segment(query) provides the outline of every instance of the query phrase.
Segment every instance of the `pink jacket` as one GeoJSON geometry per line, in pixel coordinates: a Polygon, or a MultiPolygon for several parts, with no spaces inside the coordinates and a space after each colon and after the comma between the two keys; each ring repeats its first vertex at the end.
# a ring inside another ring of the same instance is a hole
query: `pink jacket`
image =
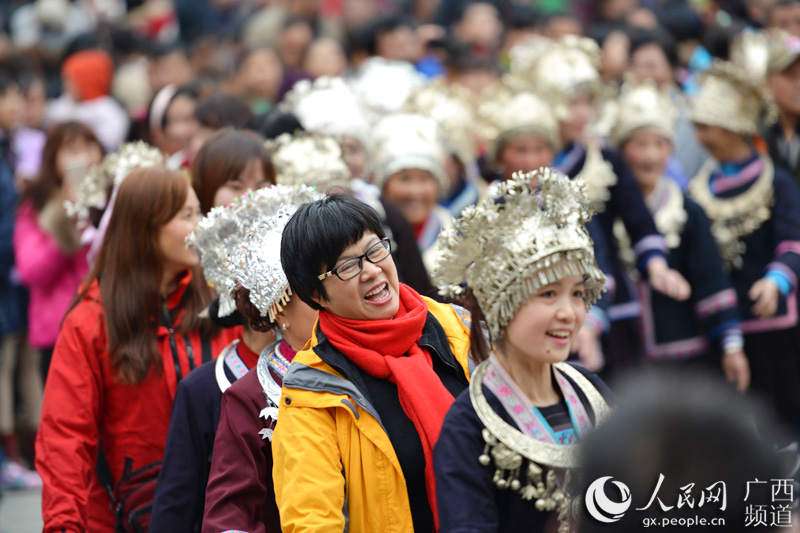
{"type": "Polygon", "coordinates": [[[83,246],[70,255],[63,252],[53,235],[43,230],[39,224],[39,216],[30,202],[26,202],[18,209],[14,231],[14,242],[15,264],[21,279],[30,292],[28,336],[30,344],[37,348],[51,348],[55,345],[61,321],[74,297],[80,283],[88,273],[89,267],[86,257],[88,246],[83,246]]]}

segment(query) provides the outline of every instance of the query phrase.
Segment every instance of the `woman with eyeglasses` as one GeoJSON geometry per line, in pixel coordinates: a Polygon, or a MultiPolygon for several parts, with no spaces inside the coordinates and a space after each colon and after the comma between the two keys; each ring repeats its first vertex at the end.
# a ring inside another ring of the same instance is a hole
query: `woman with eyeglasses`
{"type": "Polygon", "coordinates": [[[397,270],[376,211],[361,202],[341,193],[300,207],[285,228],[281,245],[281,261],[294,295],[321,313],[310,342],[296,355],[284,380],[277,427],[272,439],[274,488],[283,532],[347,530],[392,532],[433,531],[437,526],[432,450],[446,413],[456,396],[468,386],[469,314],[461,308],[434,302],[398,281],[397,270]]]}

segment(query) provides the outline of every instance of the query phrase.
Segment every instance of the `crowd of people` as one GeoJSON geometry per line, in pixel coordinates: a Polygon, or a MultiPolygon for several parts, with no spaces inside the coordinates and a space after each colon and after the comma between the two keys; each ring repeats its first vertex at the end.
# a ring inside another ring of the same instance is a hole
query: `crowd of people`
{"type": "Polygon", "coordinates": [[[729,448],[731,461],[749,455],[759,460],[722,477],[743,485],[748,475],[793,479],[791,453],[800,437],[800,330],[797,282],[800,264],[800,3],[796,0],[637,1],[373,0],[17,0],[0,8],[0,489],[41,488],[44,531],[478,531],[591,531],[603,525],[583,514],[577,445],[587,449],[585,471],[599,478],[612,470],[642,497],[657,480],[656,465],[669,471],[684,451],[670,436],[680,415],[696,441],[698,484],[725,470],[704,424],[714,418],[737,445],[729,448]],[[625,463],[641,446],[652,480],[625,463]],[[687,383],[713,391],[691,403],[687,383]],[[650,384],[618,396],[627,380],[650,384]]]}

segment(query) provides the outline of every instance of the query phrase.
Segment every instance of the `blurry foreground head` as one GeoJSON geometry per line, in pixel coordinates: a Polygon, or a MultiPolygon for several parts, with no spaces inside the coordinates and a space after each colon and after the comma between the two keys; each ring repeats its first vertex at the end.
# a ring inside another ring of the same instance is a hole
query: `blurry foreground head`
{"type": "Polygon", "coordinates": [[[642,531],[644,527],[654,527],[661,531],[714,531],[711,520],[725,520],[719,531],[773,531],[780,518],[791,523],[790,509],[795,489],[779,480],[790,477],[788,470],[768,443],[778,439],[770,416],[718,380],[696,375],[658,374],[641,375],[622,388],[617,408],[610,419],[583,442],[582,505],[581,533],[610,532],[621,533],[642,531]],[[757,528],[754,513],[765,513],[766,527],[757,528]]]}

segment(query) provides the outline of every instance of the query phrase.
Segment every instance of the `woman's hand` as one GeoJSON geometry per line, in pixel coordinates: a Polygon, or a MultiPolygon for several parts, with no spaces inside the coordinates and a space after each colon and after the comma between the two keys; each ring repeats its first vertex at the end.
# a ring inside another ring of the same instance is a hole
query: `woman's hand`
{"type": "Polygon", "coordinates": [[[780,298],[780,293],[776,284],[771,280],[767,278],[762,278],[755,282],[748,293],[749,298],[756,303],[752,307],[753,314],[761,318],[767,318],[775,315],[780,298]]]}
{"type": "Polygon", "coordinates": [[[597,372],[602,369],[605,363],[600,342],[600,337],[592,328],[586,327],[582,327],[577,334],[572,344],[571,351],[577,353],[580,362],[585,368],[591,372],[597,372]]]}
{"type": "Polygon", "coordinates": [[[749,363],[745,354],[741,349],[723,354],[722,361],[722,367],[727,380],[734,385],[739,392],[744,392],[749,388],[750,380],[750,372],[749,363]]]}
{"type": "Polygon", "coordinates": [[[677,271],[669,267],[665,259],[661,257],[655,257],[647,263],[648,276],[650,285],[659,292],[673,299],[680,301],[686,301],[691,295],[691,287],[685,278],[677,271]]]}

